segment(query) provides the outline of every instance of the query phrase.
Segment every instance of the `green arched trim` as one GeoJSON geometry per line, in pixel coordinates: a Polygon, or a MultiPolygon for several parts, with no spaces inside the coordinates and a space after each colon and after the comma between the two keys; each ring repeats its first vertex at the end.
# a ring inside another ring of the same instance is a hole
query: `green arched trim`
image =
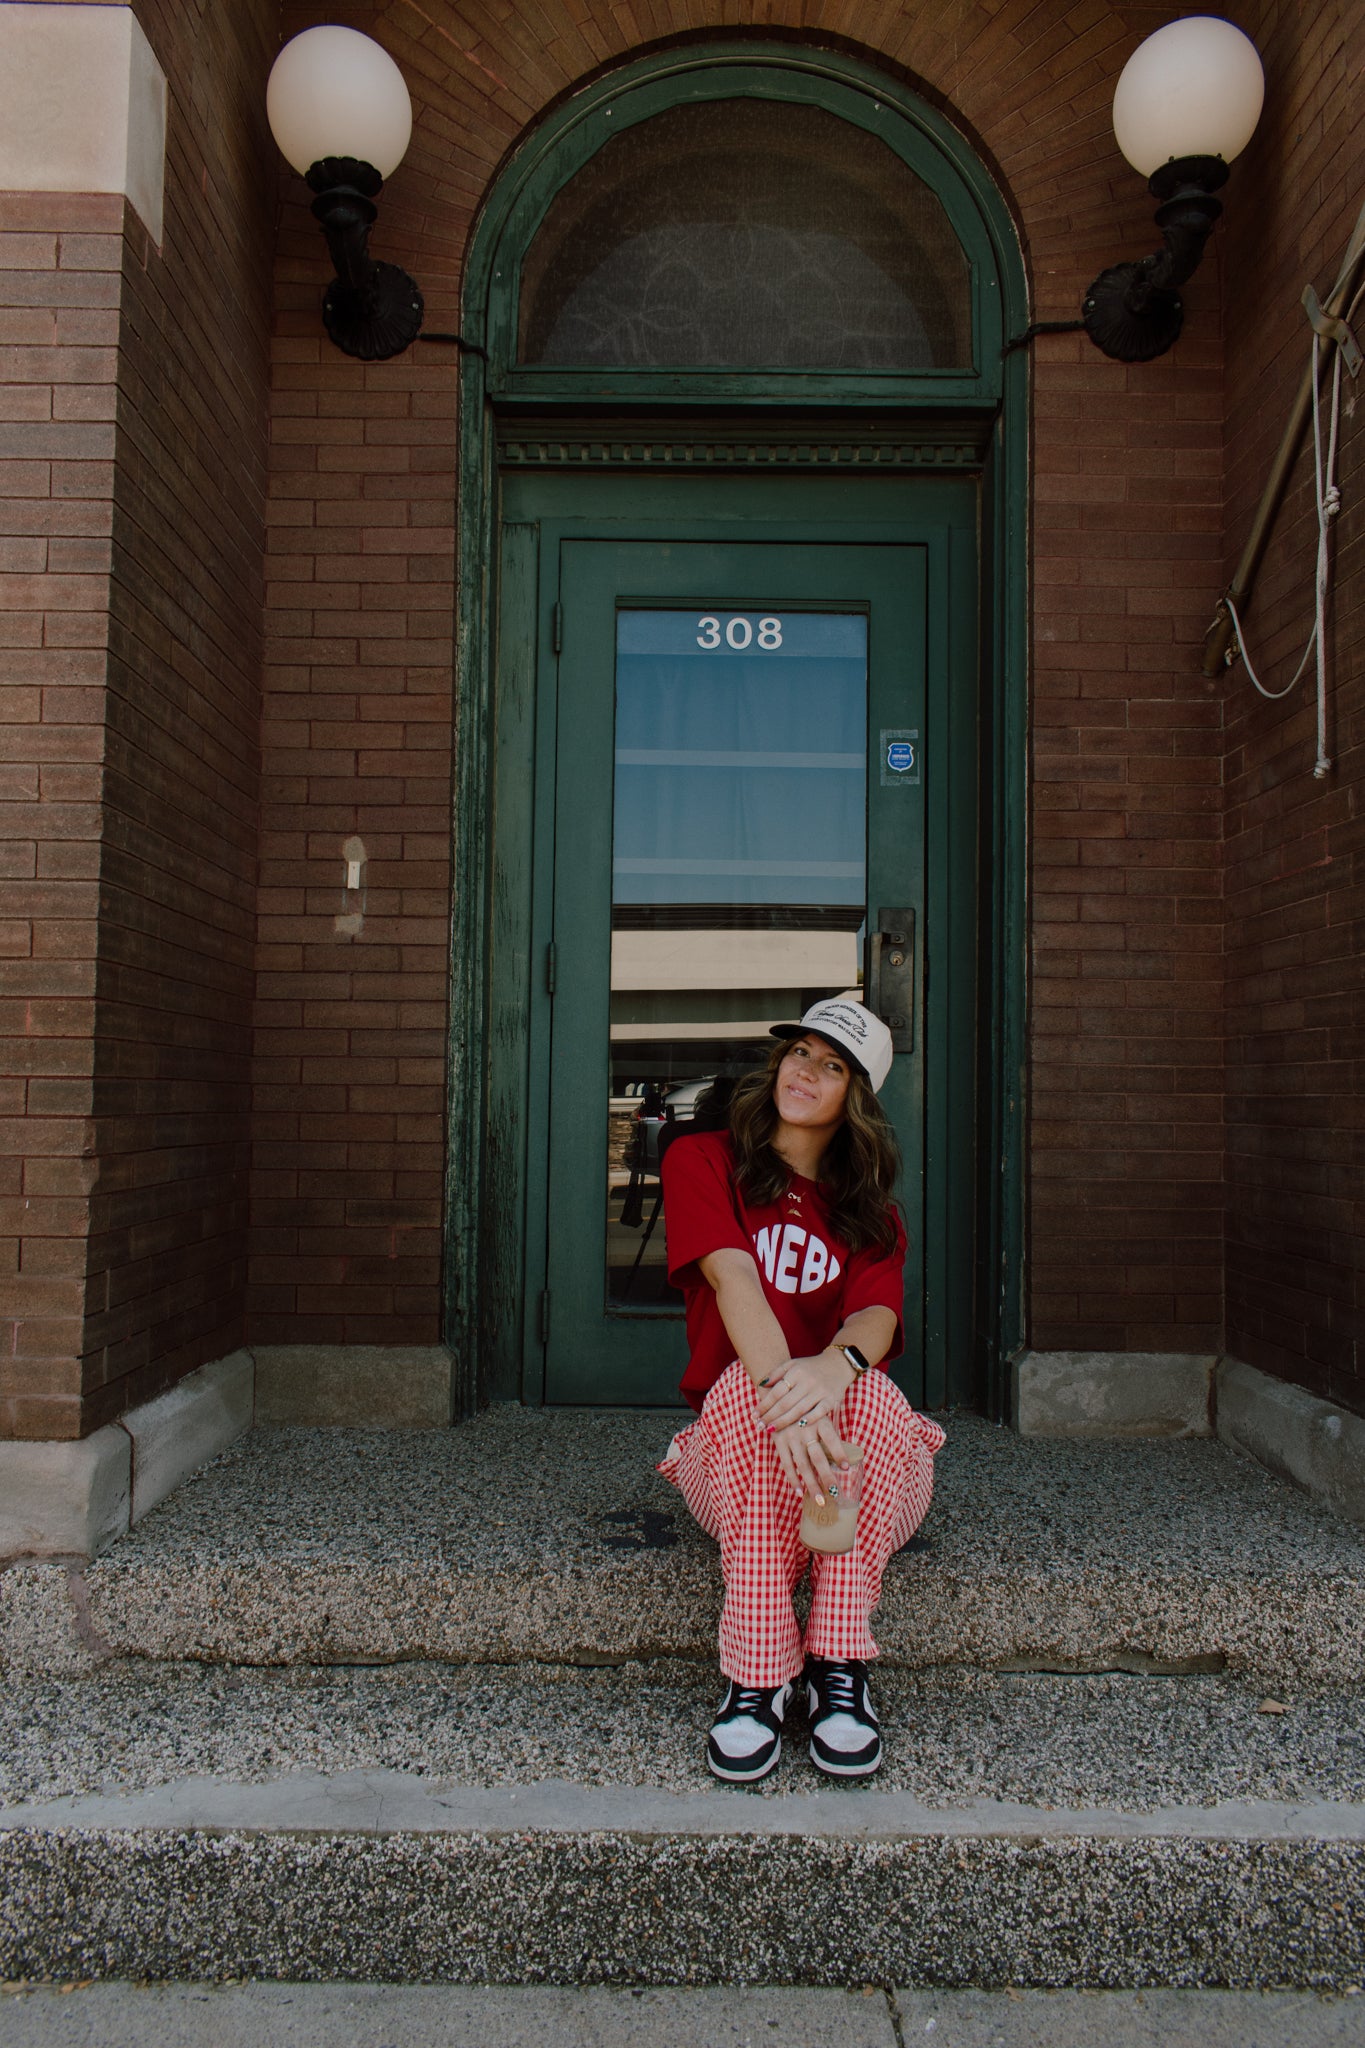
{"type": "Polygon", "coordinates": [[[515,151],[482,211],[471,244],[466,272],[463,334],[488,352],[488,390],[499,398],[581,402],[920,405],[998,403],[1003,393],[1002,341],[1025,325],[1023,268],[1008,209],[974,152],[949,122],[894,81],[849,57],[786,45],[696,45],[660,53],[597,80],[557,108],[515,151]],[[883,140],[938,197],[971,265],[973,360],[970,370],[864,373],[567,370],[515,365],[517,294],[521,260],[556,195],[611,137],[682,102],[754,97],[816,106],[883,140]]]}
{"type": "Polygon", "coordinates": [[[673,414],[692,408],[856,407],[865,421],[883,407],[990,420],[982,499],[982,791],[989,926],[982,934],[979,1380],[996,1417],[1008,1408],[1008,1360],[1023,1338],[1028,630],[1027,352],[1003,353],[1004,340],[1028,325],[1028,295],[1021,249],[1006,200],[963,135],[907,88],[864,62],[819,47],[744,42],[689,45],[628,63],[570,96],[531,131],[504,166],[476,222],[465,266],[462,335],[488,354],[462,356],[459,527],[446,1232],[446,1338],[456,1356],[460,1412],[471,1413],[480,1401],[480,1275],[487,1202],[483,1141],[489,1056],[488,942],[494,873],[491,761],[497,494],[495,424],[498,412],[572,403],[607,411],[666,403],[673,414]],[[805,100],[877,133],[938,194],[973,266],[975,359],[972,370],[865,375],[767,374],[519,370],[512,361],[521,252],[558,191],[613,133],[683,100],[738,94],[805,100]]]}

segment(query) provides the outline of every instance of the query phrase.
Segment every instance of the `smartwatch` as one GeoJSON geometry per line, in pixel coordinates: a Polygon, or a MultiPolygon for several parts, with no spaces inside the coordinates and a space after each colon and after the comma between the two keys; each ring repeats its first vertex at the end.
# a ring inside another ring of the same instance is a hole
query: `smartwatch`
{"type": "Polygon", "coordinates": [[[843,1354],[853,1368],[855,1380],[871,1369],[870,1363],[857,1347],[849,1344],[837,1344],[833,1347],[843,1354]]]}

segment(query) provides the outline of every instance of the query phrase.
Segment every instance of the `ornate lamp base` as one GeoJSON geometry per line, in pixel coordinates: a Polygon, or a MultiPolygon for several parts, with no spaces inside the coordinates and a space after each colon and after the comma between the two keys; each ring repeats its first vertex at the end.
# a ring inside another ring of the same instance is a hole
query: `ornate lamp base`
{"type": "Polygon", "coordinates": [[[383,360],[403,352],[416,338],[422,326],[424,307],[423,296],[411,276],[397,266],[377,261],[368,280],[359,287],[351,287],[338,278],[329,283],[322,300],[323,321],[330,339],[345,353],[365,361],[383,360]]]}
{"type": "Polygon", "coordinates": [[[331,340],[344,352],[364,361],[384,360],[404,351],[420,332],[424,310],[423,296],[413,279],[399,267],[370,258],[367,237],[378,212],[374,204],[383,182],[375,167],[355,159],[327,157],[311,166],[306,181],[316,195],[311,209],[323,228],[337,275],[325,290],[322,305],[324,324],[331,340]]]}
{"type": "Polygon", "coordinates": [[[1092,341],[1107,356],[1125,362],[1146,362],[1166,352],[1178,338],[1183,322],[1183,303],[1177,292],[1152,286],[1143,262],[1128,262],[1104,270],[1091,285],[1082,304],[1082,321],[1092,341]]]}
{"type": "Polygon", "coordinates": [[[1125,362],[1148,361],[1166,352],[1180,336],[1184,307],[1178,289],[1198,267],[1207,238],[1223,208],[1212,194],[1226,182],[1229,168],[1220,157],[1173,158],[1149,179],[1149,192],[1160,202],[1155,219],[1163,234],[1164,247],[1149,258],[1108,268],[1095,279],[1082,304],[1082,321],[1093,342],[1107,356],[1125,362]]]}

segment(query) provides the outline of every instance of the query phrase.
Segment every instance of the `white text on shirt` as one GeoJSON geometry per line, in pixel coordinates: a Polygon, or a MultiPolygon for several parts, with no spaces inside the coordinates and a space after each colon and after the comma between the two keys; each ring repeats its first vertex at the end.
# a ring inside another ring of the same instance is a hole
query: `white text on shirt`
{"type": "Polygon", "coordinates": [[[809,1293],[833,1282],[841,1272],[840,1262],[820,1237],[796,1224],[772,1224],[759,1230],[754,1240],[758,1258],[767,1279],[783,1294],[809,1293]],[[803,1244],[805,1248],[804,1262],[800,1254],[803,1244]]]}

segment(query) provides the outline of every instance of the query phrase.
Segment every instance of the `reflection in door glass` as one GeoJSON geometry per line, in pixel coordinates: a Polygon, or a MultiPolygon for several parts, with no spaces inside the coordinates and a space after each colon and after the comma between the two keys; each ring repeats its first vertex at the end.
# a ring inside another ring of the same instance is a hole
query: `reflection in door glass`
{"type": "Polygon", "coordinates": [[[865,895],[867,620],[863,614],[788,611],[627,610],[617,614],[606,1300],[616,1312],[680,1310],[681,1298],[667,1283],[658,1165],[667,1146],[697,1120],[723,1122],[723,1097],[736,1076],[767,1056],[771,1023],[798,1016],[820,996],[859,992],[865,895]]]}

